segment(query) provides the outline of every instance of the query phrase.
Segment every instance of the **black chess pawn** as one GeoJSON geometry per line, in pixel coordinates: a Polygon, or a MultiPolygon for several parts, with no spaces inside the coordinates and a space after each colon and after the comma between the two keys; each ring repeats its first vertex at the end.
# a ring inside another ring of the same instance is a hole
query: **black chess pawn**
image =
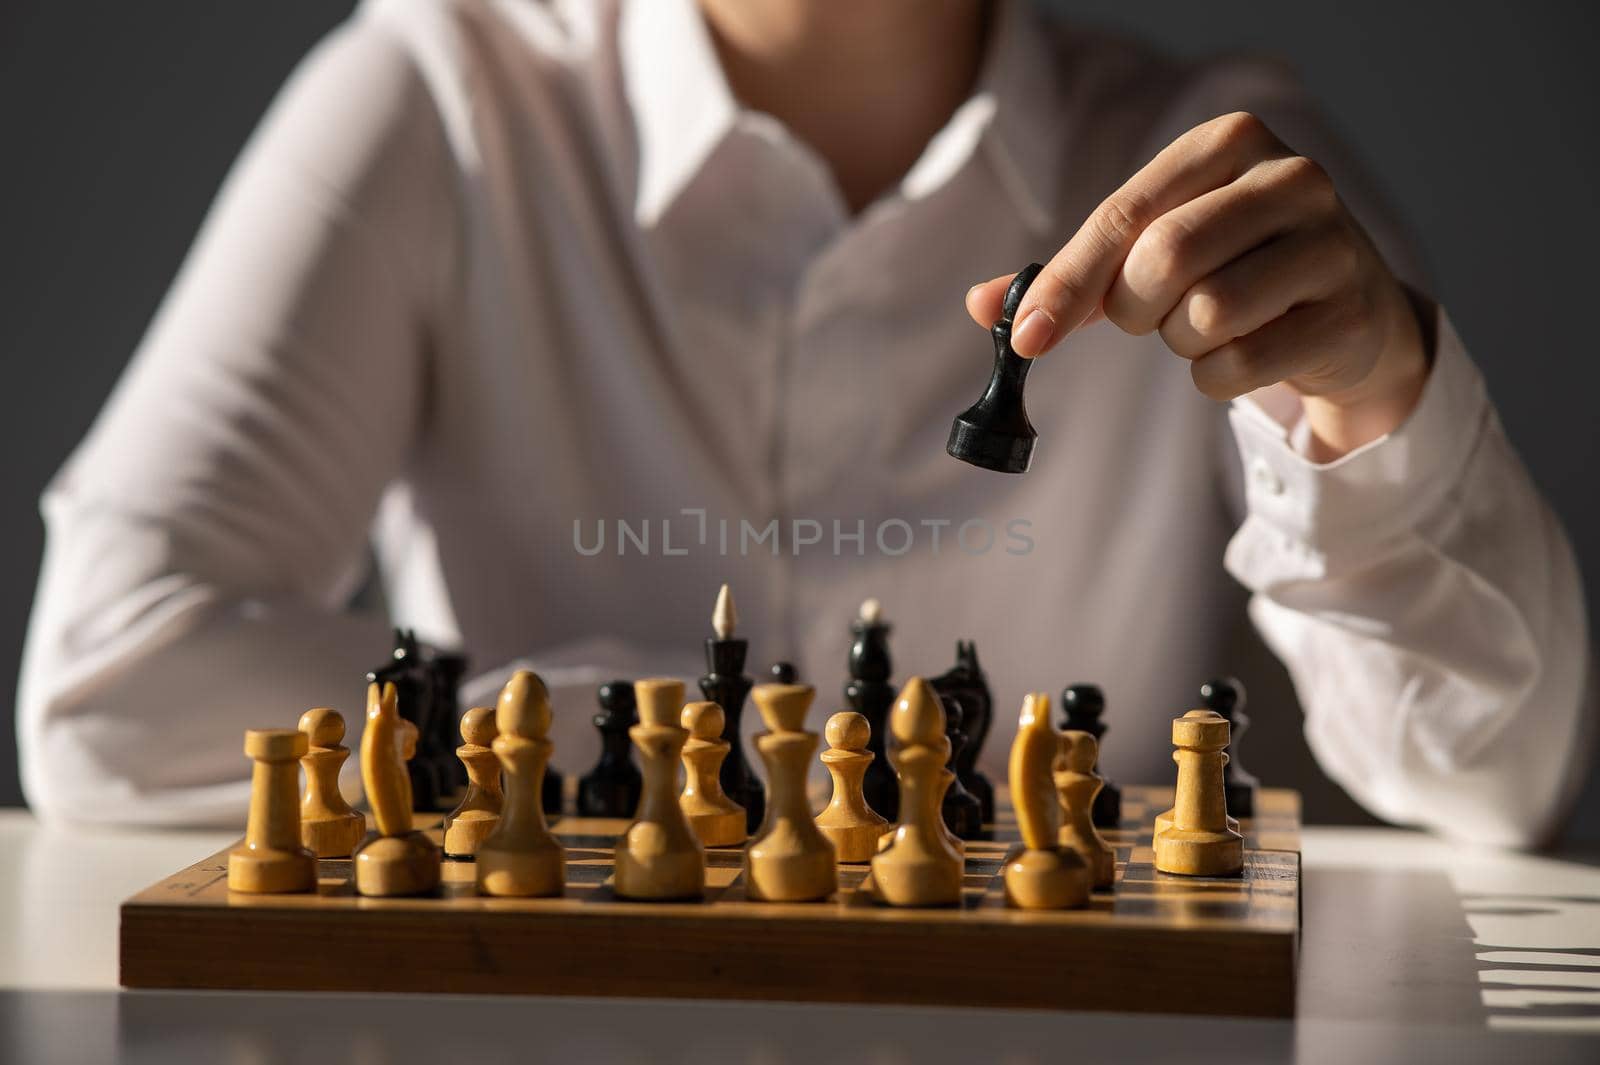
{"type": "Polygon", "coordinates": [[[1234,678],[1215,678],[1201,685],[1200,694],[1202,707],[1213,711],[1229,721],[1230,731],[1227,759],[1223,770],[1227,812],[1233,818],[1254,818],[1255,794],[1259,781],[1243,767],[1239,757],[1239,742],[1250,721],[1245,713],[1246,694],[1243,684],[1234,678]]]}
{"type": "Polygon", "coordinates": [[[770,668],[769,673],[772,683],[781,684],[794,684],[798,682],[798,672],[793,663],[785,661],[773,662],[770,668]]]}
{"type": "Polygon", "coordinates": [[[951,747],[950,756],[946,763],[952,778],[943,798],[941,812],[945,824],[955,835],[964,840],[976,840],[984,837],[981,802],[966,790],[954,768],[961,752],[967,744],[967,738],[962,729],[962,707],[955,697],[941,695],[940,699],[945,715],[945,732],[951,747]]]}
{"type": "MultiPolygon", "coordinates": [[[[1063,690],[1061,700],[1064,716],[1061,727],[1065,730],[1086,732],[1095,738],[1098,752],[1108,727],[1102,719],[1105,703],[1102,690],[1094,684],[1073,684],[1063,690]]],[[[1103,785],[1093,802],[1090,818],[1096,828],[1117,828],[1121,820],[1121,795],[1119,787],[1102,773],[1103,785]]],[[[1098,753],[1094,771],[1100,773],[1098,753]]]]}
{"type": "Polygon", "coordinates": [[[869,599],[850,628],[854,637],[849,654],[849,680],[843,692],[850,707],[867,718],[871,731],[867,749],[875,756],[867,765],[863,781],[863,794],[869,807],[892,822],[898,820],[899,808],[898,780],[886,754],[885,740],[888,727],[888,716],[898,694],[890,682],[892,667],[887,640],[892,627],[881,619],[877,602],[869,599]]]}
{"type": "Polygon", "coordinates": [[[600,686],[597,693],[600,710],[592,719],[601,739],[601,752],[598,761],[591,771],[580,778],[577,796],[577,812],[580,817],[628,818],[636,814],[642,789],[642,774],[632,761],[633,745],[629,737],[629,729],[638,722],[633,684],[627,680],[615,680],[600,686]]]}
{"type": "Polygon", "coordinates": [[[1017,273],[1005,294],[1001,316],[991,329],[996,354],[991,378],[982,397],[954,420],[947,443],[947,454],[976,466],[1000,472],[1021,473],[1028,471],[1037,435],[1027,415],[1024,400],[1025,381],[1032,361],[1018,356],[1010,344],[1013,319],[1029,286],[1044,267],[1036,262],[1017,273]]]}
{"type": "Polygon", "coordinates": [[[966,743],[956,759],[955,770],[964,788],[981,802],[984,824],[992,824],[995,818],[994,787],[988,777],[976,766],[991,726],[993,714],[993,697],[988,685],[986,676],[978,662],[974,642],[958,640],[955,665],[945,673],[932,679],[930,683],[941,696],[949,695],[955,697],[962,709],[962,731],[966,737],[966,743]]]}

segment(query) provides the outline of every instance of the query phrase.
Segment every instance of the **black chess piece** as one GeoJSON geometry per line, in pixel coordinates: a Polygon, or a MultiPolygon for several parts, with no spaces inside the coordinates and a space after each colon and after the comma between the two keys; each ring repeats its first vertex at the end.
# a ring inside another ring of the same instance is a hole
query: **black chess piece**
{"type": "Polygon", "coordinates": [[[993,714],[993,698],[984,673],[978,662],[974,642],[958,640],[954,667],[930,681],[938,695],[955,697],[960,705],[962,713],[962,731],[966,737],[966,743],[956,757],[955,770],[963,787],[980,802],[984,824],[991,824],[995,821],[994,790],[992,782],[976,765],[991,726],[993,714]]]}
{"type": "Polygon", "coordinates": [[[414,810],[433,811],[449,808],[446,804],[451,797],[441,780],[436,749],[439,740],[433,713],[435,682],[413,630],[394,629],[394,649],[390,661],[365,675],[368,683],[394,683],[396,690],[398,711],[402,717],[416,727],[418,735],[416,751],[406,765],[412,792],[414,810]]]}
{"type": "MultiPolygon", "coordinates": [[[[1094,737],[1098,748],[1108,727],[1102,720],[1105,702],[1102,690],[1094,684],[1073,684],[1064,689],[1060,698],[1064,714],[1062,729],[1086,732],[1094,737]]],[[[1117,828],[1121,820],[1121,796],[1119,786],[1102,774],[1104,785],[1094,799],[1091,811],[1091,819],[1096,828],[1117,828]]],[[[1094,771],[1099,772],[1098,754],[1094,771]]]]}
{"type": "Polygon", "coordinates": [[[562,812],[564,784],[564,775],[555,766],[547,766],[541,785],[541,806],[544,813],[551,817],[559,816],[562,812]]]}
{"type": "Polygon", "coordinates": [[[1230,740],[1223,772],[1227,812],[1233,818],[1252,818],[1254,814],[1255,796],[1259,781],[1243,767],[1238,754],[1239,742],[1250,721],[1244,711],[1246,696],[1244,686],[1237,679],[1225,677],[1213,679],[1201,685],[1200,694],[1202,707],[1214,711],[1230,722],[1230,740]]]}
{"type": "Polygon", "coordinates": [[[642,790],[642,774],[632,761],[632,743],[628,733],[637,720],[633,682],[626,680],[614,680],[598,687],[597,697],[601,709],[592,720],[601,737],[601,754],[593,769],[580,778],[577,797],[577,814],[582,817],[626,818],[636,814],[642,790]]]}
{"type": "Polygon", "coordinates": [[[719,774],[724,793],[747,812],[747,832],[756,833],[765,817],[765,791],[762,782],[753,772],[745,753],[741,729],[742,716],[746,700],[754,684],[752,678],[743,674],[748,648],[748,640],[713,636],[705,640],[707,674],[699,678],[699,687],[705,699],[718,703],[724,713],[723,739],[730,743],[729,754],[723,761],[719,774]]]}
{"type": "Polygon", "coordinates": [[[962,707],[954,696],[941,695],[940,700],[945,713],[945,732],[951,746],[951,752],[945,768],[952,770],[952,779],[943,797],[941,811],[946,826],[962,840],[973,840],[984,838],[984,829],[981,802],[965,789],[958,774],[953,771],[957,761],[968,740],[962,729],[962,707]]]}
{"type": "Polygon", "coordinates": [[[1008,473],[1023,473],[1028,470],[1037,435],[1027,415],[1024,399],[1025,381],[1032,361],[1017,355],[1011,345],[1012,320],[1029,286],[1044,267],[1035,262],[1016,274],[1004,297],[1002,315],[990,330],[996,353],[991,378],[981,398],[954,420],[947,443],[947,454],[981,468],[1008,473]]]}
{"type": "Polygon", "coordinates": [[[783,684],[794,684],[798,682],[798,672],[793,663],[785,661],[773,662],[770,668],[769,673],[772,683],[783,684]]]}
{"type": "Polygon", "coordinates": [[[849,654],[849,680],[844,693],[849,706],[868,720],[871,731],[867,749],[875,756],[867,766],[863,781],[863,792],[868,806],[891,822],[898,820],[899,804],[898,780],[887,758],[885,742],[889,712],[895,701],[897,693],[889,681],[892,665],[887,640],[892,626],[875,616],[860,617],[852,623],[853,642],[849,654]]]}
{"type": "Polygon", "coordinates": [[[460,686],[469,666],[469,657],[461,652],[441,651],[434,654],[429,661],[432,684],[434,748],[448,754],[448,758],[438,763],[441,784],[453,799],[468,785],[465,765],[453,752],[459,741],[459,727],[462,713],[459,700],[460,686]]]}

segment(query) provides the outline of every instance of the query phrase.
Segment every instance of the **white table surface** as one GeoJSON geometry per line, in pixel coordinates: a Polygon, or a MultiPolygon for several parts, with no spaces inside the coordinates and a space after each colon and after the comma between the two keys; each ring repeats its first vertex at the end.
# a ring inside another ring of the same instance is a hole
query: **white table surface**
{"type": "Polygon", "coordinates": [[[740,1003],[448,996],[128,992],[117,990],[118,905],[124,898],[237,839],[238,832],[171,832],[46,829],[23,811],[0,811],[0,1061],[217,1061],[249,1063],[315,1061],[657,1061],[862,1062],[1201,1061],[1600,1061],[1600,856],[1530,856],[1450,845],[1421,833],[1367,828],[1308,828],[1304,834],[1304,921],[1298,1011],[1294,1021],[1095,1014],[740,1003]]]}

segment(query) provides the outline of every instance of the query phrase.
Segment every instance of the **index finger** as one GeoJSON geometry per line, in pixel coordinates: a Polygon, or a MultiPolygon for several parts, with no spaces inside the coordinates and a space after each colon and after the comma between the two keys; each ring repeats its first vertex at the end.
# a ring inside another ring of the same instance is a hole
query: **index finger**
{"type": "Polygon", "coordinates": [[[1044,353],[1096,312],[1140,234],[1158,218],[1182,204],[1230,182],[1251,165],[1270,155],[1277,143],[1258,118],[1241,112],[1208,121],[1177,138],[1097,207],[1033,283],[1019,308],[1011,343],[1018,354],[1029,358],[1044,353]]]}

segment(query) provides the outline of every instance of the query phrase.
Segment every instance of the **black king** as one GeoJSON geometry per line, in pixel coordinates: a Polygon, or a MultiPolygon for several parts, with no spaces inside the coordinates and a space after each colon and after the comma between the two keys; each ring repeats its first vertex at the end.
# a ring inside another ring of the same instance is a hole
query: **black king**
{"type": "Polygon", "coordinates": [[[705,640],[707,673],[697,681],[704,698],[717,703],[724,712],[723,739],[730,743],[730,750],[721,767],[720,780],[724,793],[746,810],[748,831],[754,834],[763,822],[765,806],[764,786],[752,772],[742,744],[741,723],[743,708],[753,685],[753,679],[743,674],[749,641],[733,637],[738,618],[729,587],[725,584],[720,589],[712,619],[715,635],[705,640]]]}

